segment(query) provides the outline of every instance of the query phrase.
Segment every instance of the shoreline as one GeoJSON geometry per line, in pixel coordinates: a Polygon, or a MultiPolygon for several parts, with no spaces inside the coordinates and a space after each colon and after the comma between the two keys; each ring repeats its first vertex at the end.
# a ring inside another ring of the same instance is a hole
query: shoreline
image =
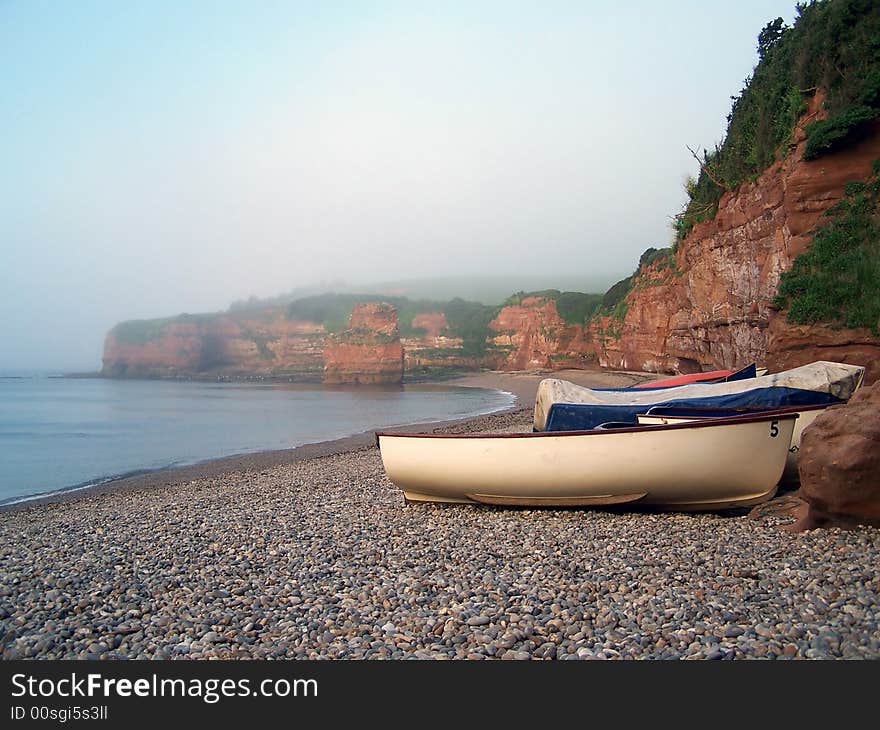
{"type": "MultiPolygon", "coordinates": [[[[14,506],[0,515],[0,655],[1,659],[506,659],[880,659],[880,530],[873,528],[810,530],[796,534],[780,528],[791,519],[768,511],[687,513],[607,508],[511,508],[480,505],[409,503],[387,477],[371,433],[292,449],[238,457],[145,476],[45,501],[14,506]]],[[[459,432],[528,430],[533,413],[528,395],[544,374],[486,374],[467,379],[475,386],[487,386],[487,378],[520,397],[513,409],[480,417],[404,428],[459,432]]],[[[611,385],[608,374],[578,373],[598,385],[611,385]]]]}
{"type": "MultiPolygon", "coordinates": [[[[127,475],[113,476],[96,483],[66,487],[0,504],[0,514],[115,492],[129,492],[174,485],[201,479],[240,474],[326,456],[362,450],[373,446],[375,429],[336,438],[303,444],[290,448],[236,454],[199,461],[193,464],[164,467],[127,475]]],[[[662,376],[656,374],[619,371],[564,370],[511,372],[487,371],[433,381],[415,381],[414,385],[433,385],[482,388],[509,393],[515,397],[510,407],[488,413],[442,421],[427,421],[381,428],[390,431],[405,431],[449,428],[533,407],[538,382],[545,377],[558,377],[582,384],[592,383],[594,387],[622,387],[662,376]]]]}

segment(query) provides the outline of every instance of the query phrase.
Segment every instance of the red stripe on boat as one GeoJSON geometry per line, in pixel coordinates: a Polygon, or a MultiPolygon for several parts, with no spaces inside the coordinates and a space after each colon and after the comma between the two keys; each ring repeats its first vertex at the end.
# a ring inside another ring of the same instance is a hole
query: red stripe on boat
{"type": "Polygon", "coordinates": [[[681,375],[640,384],[632,387],[636,389],[660,387],[675,386],[698,382],[709,381],[729,377],[735,371],[727,370],[718,370],[714,371],[681,375]]]}

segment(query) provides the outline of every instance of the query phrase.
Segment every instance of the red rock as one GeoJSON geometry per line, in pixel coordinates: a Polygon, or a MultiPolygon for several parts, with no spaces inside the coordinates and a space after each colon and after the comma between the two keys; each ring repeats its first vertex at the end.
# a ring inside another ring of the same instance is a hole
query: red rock
{"type": "Polygon", "coordinates": [[[780,274],[790,268],[794,258],[807,248],[824,211],[842,197],[845,183],[870,176],[872,161],[880,157],[880,125],[874,126],[874,133],[849,148],[808,163],[802,160],[805,124],[821,116],[824,96],[818,92],[797,126],[785,158],[765,170],[758,179],[722,196],[715,219],[698,224],[680,245],[674,260],[679,274],[658,272],[656,264],[640,271],[626,300],[627,310],[623,323],[596,319],[589,329],[598,347],[599,362],[604,367],[675,372],[741,367],[754,361],[776,370],[822,359],[842,361],[866,366],[868,383],[880,377],[877,358],[880,339],[863,330],[836,330],[820,327],[804,328],[790,323],[770,306],[777,292],[780,274]]]}
{"type": "Polygon", "coordinates": [[[580,325],[567,325],[559,314],[554,300],[546,297],[525,297],[519,304],[504,306],[488,326],[497,335],[489,339],[494,351],[490,356],[492,367],[502,370],[584,368],[596,363],[595,348],[580,325]]]}
{"type": "Polygon", "coordinates": [[[478,370],[484,363],[484,359],[476,355],[463,353],[463,339],[446,334],[449,325],[444,312],[427,312],[414,315],[411,324],[412,328],[424,330],[424,334],[417,334],[403,338],[405,374],[426,375],[437,370],[478,370]]]}
{"type": "Polygon", "coordinates": [[[872,383],[880,379],[880,340],[867,329],[856,329],[834,328],[819,324],[811,325],[799,325],[788,323],[782,317],[774,316],[770,320],[768,354],[765,364],[773,371],[788,369],[819,360],[858,364],[866,366],[865,383],[872,383]]]}
{"type": "Polygon", "coordinates": [[[392,384],[402,382],[404,356],[399,331],[396,309],[390,304],[373,302],[356,305],[350,314],[349,328],[343,332],[326,338],[323,350],[323,379],[325,383],[336,384],[342,383],[363,384],[392,384]]]}
{"type": "Polygon", "coordinates": [[[846,526],[854,523],[880,525],[880,383],[860,389],[847,404],[826,408],[803,433],[798,464],[801,486],[801,496],[809,506],[809,511],[797,527],[803,529],[819,526],[838,524],[846,526]]]}
{"type": "Polygon", "coordinates": [[[842,197],[846,182],[868,178],[873,160],[880,158],[880,123],[859,144],[811,162],[803,161],[804,125],[822,116],[823,94],[817,93],[796,128],[784,157],[757,178],[722,196],[716,218],[697,225],[679,246],[672,269],[661,260],[643,268],[635,278],[622,321],[609,317],[597,317],[586,326],[565,324],[551,298],[531,297],[502,308],[490,325],[491,333],[485,355],[465,354],[462,340],[444,334],[448,325],[442,312],[419,313],[410,324],[425,331],[399,342],[396,318],[380,320],[375,310],[355,308],[347,334],[326,339],[322,325],[288,320],[280,307],[168,323],[146,341],[125,342],[110,331],[105,344],[104,373],[109,375],[278,374],[334,382],[398,382],[398,356],[403,357],[407,372],[488,367],[507,370],[604,367],[678,373],[741,367],[754,361],[776,371],[823,359],[865,365],[868,384],[880,378],[880,339],[868,331],[794,325],[772,307],[781,275],[808,246],[825,210],[842,197]],[[355,374],[358,366],[365,367],[362,378],[355,374]]]}
{"type": "Polygon", "coordinates": [[[146,375],[173,375],[179,372],[193,372],[198,368],[202,345],[202,335],[197,325],[188,323],[180,323],[165,326],[160,335],[145,342],[129,342],[116,332],[116,327],[108,333],[105,339],[102,371],[105,375],[136,377],[146,375]]]}
{"type": "Polygon", "coordinates": [[[442,337],[444,332],[449,326],[444,312],[427,312],[416,314],[411,321],[412,328],[424,330],[424,337],[434,339],[442,337]]]}
{"type": "Polygon", "coordinates": [[[319,377],[322,369],[322,347],[326,332],[322,325],[311,322],[287,319],[283,308],[266,308],[230,314],[169,320],[166,324],[158,321],[144,339],[126,339],[117,326],[106,336],[103,360],[103,374],[113,376],[144,377],[194,375],[294,375],[298,377],[319,377]]]}

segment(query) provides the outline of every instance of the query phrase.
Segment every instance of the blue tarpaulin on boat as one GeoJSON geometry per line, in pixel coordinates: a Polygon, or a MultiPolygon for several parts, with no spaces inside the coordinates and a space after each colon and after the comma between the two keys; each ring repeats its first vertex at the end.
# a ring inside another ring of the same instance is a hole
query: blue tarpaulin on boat
{"type": "Polygon", "coordinates": [[[782,387],[754,388],[745,392],[690,399],[675,399],[652,404],[618,405],[555,403],[551,405],[545,427],[546,431],[588,430],[609,421],[637,423],[637,414],[645,413],[651,408],[662,406],[675,406],[709,408],[735,408],[748,406],[770,408],[782,406],[801,406],[839,403],[843,401],[828,394],[810,390],[782,387]]]}
{"type": "Polygon", "coordinates": [[[757,371],[756,364],[753,363],[733,373],[729,377],[724,378],[722,382],[731,382],[740,380],[751,379],[757,377],[757,371]]]}

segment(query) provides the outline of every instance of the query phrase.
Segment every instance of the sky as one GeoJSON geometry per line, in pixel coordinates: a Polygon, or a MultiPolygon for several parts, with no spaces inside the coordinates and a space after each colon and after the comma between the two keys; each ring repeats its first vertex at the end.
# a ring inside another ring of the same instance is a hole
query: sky
{"type": "Polygon", "coordinates": [[[99,369],[104,333],[118,320],[227,309],[230,302],[339,279],[355,283],[447,276],[627,276],[646,247],[671,244],[670,218],[685,204],[684,179],[698,168],[686,147],[710,147],[724,136],[731,101],[757,62],[756,38],[763,25],[777,16],[793,22],[795,0],[542,1],[352,2],[95,1],[0,0],[0,368],[99,369]]]}

